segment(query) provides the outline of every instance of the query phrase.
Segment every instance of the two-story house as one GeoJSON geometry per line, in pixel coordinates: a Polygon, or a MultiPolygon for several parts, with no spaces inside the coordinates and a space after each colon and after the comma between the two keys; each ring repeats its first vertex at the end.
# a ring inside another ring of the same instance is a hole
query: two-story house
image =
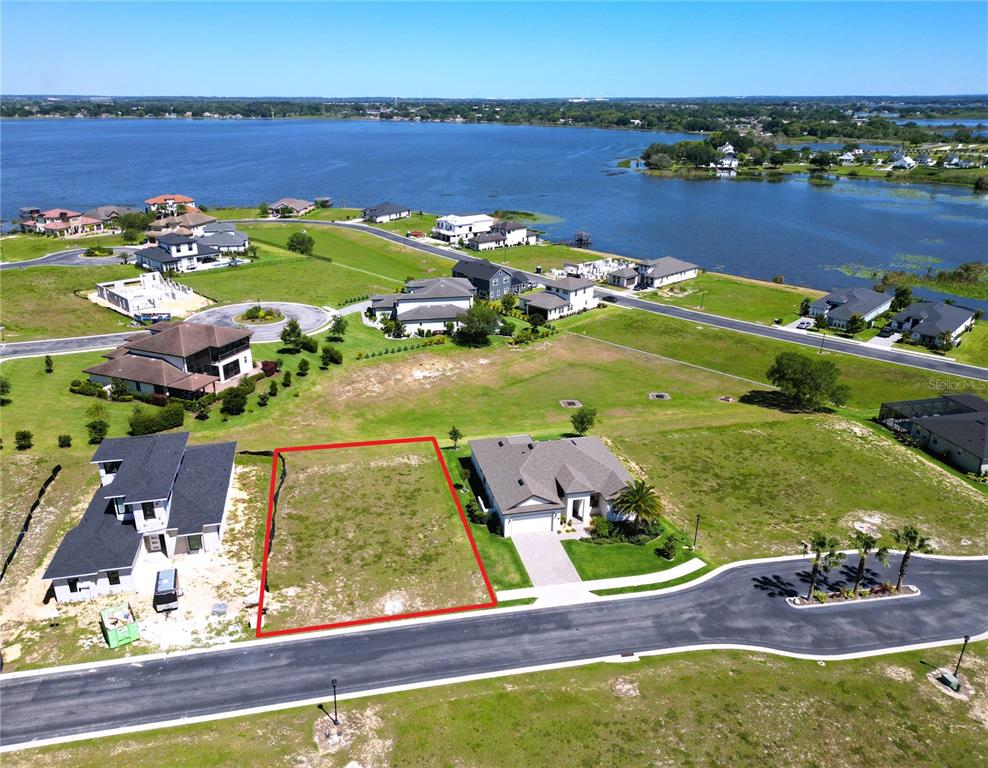
{"type": "Polygon", "coordinates": [[[39,211],[35,209],[21,209],[23,217],[20,222],[22,231],[56,237],[66,237],[76,235],[102,232],[105,228],[102,220],[73,210],[56,208],[43,211],[39,211]]]}
{"type": "Polygon", "coordinates": [[[207,553],[220,549],[232,480],[236,442],[187,446],[189,432],[135,437],[105,439],[90,460],[98,469],[101,483],[77,526],[66,534],[42,577],[50,582],[58,602],[81,601],[112,593],[127,592],[152,593],[157,569],[167,566],[176,555],[207,553]]]}
{"type": "Polygon", "coordinates": [[[175,213],[182,212],[195,207],[195,200],[191,197],[185,195],[168,193],[159,195],[146,199],[145,202],[147,212],[160,216],[174,215],[175,213]]]}
{"type": "Polygon", "coordinates": [[[634,480],[618,459],[610,452],[598,437],[569,438],[536,442],[526,434],[506,437],[469,441],[473,468],[483,487],[485,498],[480,499],[482,507],[498,521],[503,536],[557,531],[561,524],[571,522],[588,525],[592,516],[602,515],[612,520],[629,519],[613,508],[613,499],[634,480]]]}
{"type": "Polygon", "coordinates": [[[190,234],[181,234],[177,231],[155,236],[156,245],[136,251],[134,255],[136,263],[145,269],[162,272],[178,272],[183,273],[228,266],[234,261],[235,257],[210,245],[208,238],[197,239],[190,234]]]}
{"type": "Polygon", "coordinates": [[[635,267],[638,273],[638,289],[658,288],[698,277],[700,269],[698,265],[672,257],[662,257],[654,259],[644,260],[638,263],[635,267]]]}
{"type": "Polygon", "coordinates": [[[476,291],[468,280],[456,277],[413,280],[408,282],[404,293],[372,296],[368,312],[376,319],[388,318],[400,321],[409,335],[420,332],[443,332],[450,323],[454,328],[459,326],[459,317],[472,306],[476,291]]]}
{"type": "Polygon", "coordinates": [[[216,392],[219,386],[254,371],[250,342],[251,331],[237,328],[188,322],[183,323],[161,322],[150,326],[150,333],[133,337],[120,347],[104,355],[109,361],[85,369],[91,383],[109,387],[114,379],[121,379],[131,391],[149,394],[160,394],[187,399],[195,399],[210,392],[216,392]]]}
{"type": "Polygon", "coordinates": [[[477,298],[497,300],[508,293],[517,293],[530,283],[524,275],[486,260],[476,259],[464,259],[457,262],[452,271],[452,277],[468,280],[475,289],[477,298]]]}
{"type": "Polygon", "coordinates": [[[432,236],[449,243],[465,243],[480,234],[490,232],[496,223],[494,218],[484,214],[477,214],[473,215],[448,215],[438,218],[432,232],[432,236]]]}
{"type": "Polygon", "coordinates": [[[596,304],[593,294],[594,284],[590,279],[575,277],[566,277],[561,279],[545,282],[545,290],[535,293],[520,296],[521,308],[529,314],[539,314],[548,322],[562,317],[593,308],[596,304]]]}

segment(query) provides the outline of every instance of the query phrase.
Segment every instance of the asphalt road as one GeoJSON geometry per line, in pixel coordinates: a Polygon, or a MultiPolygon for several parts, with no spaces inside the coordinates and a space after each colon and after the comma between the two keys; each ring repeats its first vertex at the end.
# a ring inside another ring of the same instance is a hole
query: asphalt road
{"type": "Polygon", "coordinates": [[[278,309],[285,317],[281,321],[253,326],[236,322],[235,318],[257,303],[251,302],[209,308],[188,317],[187,321],[238,328],[245,327],[253,330],[252,341],[257,342],[275,341],[279,339],[281,332],[291,318],[298,321],[304,333],[309,334],[330,322],[330,313],[320,307],[292,302],[279,302],[261,301],[262,306],[278,309]]]}
{"type": "Polygon", "coordinates": [[[103,349],[111,349],[121,345],[128,339],[146,332],[136,328],[131,331],[120,333],[58,339],[53,339],[19,342],[11,342],[0,344],[0,360],[21,357],[64,354],[103,349]]]}
{"type": "MultiPolygon", "coordinates": [[[[116,256],[104,257],[84,257],[84,248],[75,248],[50,254],[36,259],[16,262],[0,262],[0,270],[17,269],[23,269],[41,266],[100,266],[120,263],[120,259],[116,256]]],[[[132,253],[137,247],[114,247],[114,253],[132,253]]]]}
{"type": "MultiPolygon", "coordinates": [[[[820,335],[811,336],[773,326],[767,326],[643,300],[606,290],[597,290],[595,295],[602,298],[606,295],[615,298],[614,304],[646,311],[714,327],[757,335],[762,337],[818,349],[821,345],[820,335]]],[[[918,355],[900,351],[869,347],[855,342],[843,340],[833,335],[827,335],[823,342],[824,349],[876,360],[898,364],[930,371],[988,381],[988,369],[937,358],[930,355],[918,355]]]]}
{"type": "MultiPolygon", "coordinates": [[[[296,636],[268,644],[152,660],[133,659],[132,663],[0,680],[3,715],[0,721],[0,745],[109,729],[332,695],[330,680],[338,677],[341,693],[363,692],[385,687],[530,666],[693,645],[724,644],[755,645],[820,657],[928,642],[944,642],[988,631],[988,560],[946,560],[914,556],[906,582],[920,587],[921,596],[799,610],[786,605],[784,596],[805,587],[807,560],[741,565],[693,587],[670,594],[518,612],[484,611],[450,620],[321,637],[296,636]]],[[[868,575],[875,580],[893,580],[899,557],[893,557],[890,569],[879,567],[868,575]]],[[[832,572],[831,584],[848,579],[848,567],[832,572]]]]}

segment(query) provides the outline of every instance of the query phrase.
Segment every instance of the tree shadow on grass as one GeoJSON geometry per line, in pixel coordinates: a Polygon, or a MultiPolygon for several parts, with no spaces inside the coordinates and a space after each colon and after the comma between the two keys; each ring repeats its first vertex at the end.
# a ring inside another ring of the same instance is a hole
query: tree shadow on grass
{"type": "Polygon", "coordinates": [[[794,414],[819,413],[834,413],[833,409],[825,407],[813,409],[808,409],[795,403],[780,391],[774,390],[752,390],[739,397],[739,402],[746,404],[794,414]]]}

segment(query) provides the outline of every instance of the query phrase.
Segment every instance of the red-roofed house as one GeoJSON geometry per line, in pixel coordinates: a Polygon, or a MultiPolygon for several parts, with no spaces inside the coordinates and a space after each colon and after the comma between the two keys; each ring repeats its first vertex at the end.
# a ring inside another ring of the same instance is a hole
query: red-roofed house
{"type": "Polygon", "coordinates": [[[159,215],[172,215],[178,212],[179,206],[183,206],[187,210],[195,207],[195,201],[193,198],[179,194],[163,194],[149,198],[144,201],[147,207],[147,211],[159,215]]]}
{"type": "Polygon", "coordinates": [[[51,209],[37,213],[21,220],[21,227],[23,231],[59,237],[102,232],[104,228],[102,220],[83,215],[79,212],[66,209],[51,209]]]}

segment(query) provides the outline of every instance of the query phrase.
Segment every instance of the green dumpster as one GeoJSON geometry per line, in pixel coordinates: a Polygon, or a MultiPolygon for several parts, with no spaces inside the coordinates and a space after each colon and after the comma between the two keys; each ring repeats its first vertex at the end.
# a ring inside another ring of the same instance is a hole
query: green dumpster
{"type": "Polygon", "coordinates": [[[101,623],[104,636],[109,647],[114,648],[127,644],[139,639],[139,625],[129,605],[124,603],[104,609],[101,613],[101,623]]]}

